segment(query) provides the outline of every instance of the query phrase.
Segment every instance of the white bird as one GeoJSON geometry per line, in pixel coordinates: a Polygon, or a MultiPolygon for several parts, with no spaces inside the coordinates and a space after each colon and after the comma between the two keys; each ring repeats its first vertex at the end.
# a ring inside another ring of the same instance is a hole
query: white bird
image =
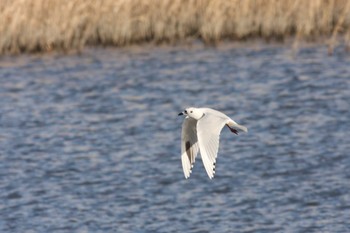
{"type": "Polygon", "coordinates": [[[189,178],[191,172],[198,152],[200,151],[203,163],[210,180],[214,177],[216,161],[219,145],[219,139],[222,128],[226,125],[233,133],[237,134],[240,132],[246,132],[248,131],[246,127],[237,123],[225,114],[216,110],[208,108],[197,108],[191,107],[186,109],[177,115],[186,115],[182,126],[181,147],[181,157],[183,170],[185,178],[189,178]]]}

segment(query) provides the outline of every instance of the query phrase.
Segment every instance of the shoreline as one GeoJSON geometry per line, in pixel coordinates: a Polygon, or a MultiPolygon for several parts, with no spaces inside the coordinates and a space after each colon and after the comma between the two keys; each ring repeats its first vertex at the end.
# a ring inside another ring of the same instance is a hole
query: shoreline
{"type": "Polygon", "coordinates": [[[111,50],[121,52],[141,53],[150,51],[165,50],[192,50],[213,49],[219,51],[224,51],[230,49],[248,49],[257,50],[274,47],[284,48],[290,51],[290,52],[294,57],[301,50],[305,48],[321,47],[325,48],[325,55],[333,55],[333,51],[338,48],[340,48],[346,52],[350,52],[349,48],[343,43],[339,43],[334,47],[332,47],[332,51],[330,54],[330,46],[326,42],[327,38],[318,39],[313,41],[295,41],[295,38],[289,38],[283,42],[279,41],[271,41],[267,42],[266,40],[259,38],[247,39],[249,40],[239,41],[223,40],[213,44],[206,44],[202,41],[198,40],[194,40],[191,42],[180,42],[171,44],[167,43],[162,43],[146,42],[130,44],[124,46],[104,45],[88,45],[79,49],[59,50],[41,51],[17,53],[0,54],[0,67],[3,59],[14,58],[20,56],[38,57],[47,56],[69,56],[82,55],[92,53],[95,51],[111,50]]]}
{"type": "Polygon", "coordinates": [[[294,48],[303,41],[321,40],[329,45],[329,54],[337,44],[342,43],[350,47],[350,1],[344,0],[321,1],[317,0],[306,1],[300,0],[233,0],[229,1],[213,0],[190,1],[186,0],[114,0],[94,1],[72,0],[30,0],[26,1],[16,0],[0,0],[0,55],[58,51],[78,51],[91,46],[113,46],[120,47],[138,44],[168,44],[173,45],[191,43],[199,40],[206,45],[211,46],[226,41],[245,41],[260,39],[268,42],[281,42],[294,38],[294,48]]]}

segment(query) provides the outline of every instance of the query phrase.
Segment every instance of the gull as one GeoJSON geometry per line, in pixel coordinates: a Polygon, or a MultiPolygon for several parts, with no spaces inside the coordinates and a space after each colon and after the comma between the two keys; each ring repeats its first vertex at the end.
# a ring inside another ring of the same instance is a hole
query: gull
{"type": "Polygon", "coordinates": [[[181,146],[181,157],[183,170],[185,178],[189,178],[197,155],[199,151],[206,171],[210,179],[214,178],[216,161],[219,145],[219,139],[221,131],[225,125],[230,129],[232,133],[237,134],[240,132],[246,132],[248,131],[246,127],[237,123],[225,114],[216,110],[208,108],[199,108],[189,107],[177,115],[186,115],[182,125],[181,146]]]}

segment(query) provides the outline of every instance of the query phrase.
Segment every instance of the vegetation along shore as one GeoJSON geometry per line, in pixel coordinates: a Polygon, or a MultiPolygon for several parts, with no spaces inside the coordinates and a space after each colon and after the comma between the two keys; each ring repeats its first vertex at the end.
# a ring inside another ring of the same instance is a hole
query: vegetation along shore
{"type": "Polygon", "coordinates": [[[340,43],[350,47],[350,0],[344,0],[181,0],[49,0],[0,0],[0,55],[33,52],[42,52],[56,50],[61,51],[78,50],[91,45],[109,45],[122,46],[146,42],[159,43],[180,43],[198,39],[208,44],[214,44],[222,40],[243,41],[249,39],[259,38],[269,40],[283,41],[288,38],[294,38],[294,41],[313,41],[323,37],[322,42],[328,43],[330,53],[334,46],[340,43]]]}

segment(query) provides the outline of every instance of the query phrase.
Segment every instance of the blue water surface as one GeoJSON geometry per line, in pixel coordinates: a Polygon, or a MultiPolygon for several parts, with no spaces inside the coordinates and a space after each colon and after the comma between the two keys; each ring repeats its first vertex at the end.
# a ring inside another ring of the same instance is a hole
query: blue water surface
{"type": "Polygon", "coordinates": [[[0,58],[0,232],[134,232],[138,233],[173,232],[350,232],[350,55],[340,48],[333,56],[327,56],[326,48],[319,46],[301,48],[295,56],[287,46],[244,46],[222,45],[216,48],[197,46],[105,49],[101,48],[86,50],[80,54],[64,55],[28,55],[0,58]],[[184,179],[180,159],[180,141],[182,118],[176,115],[187,106],[209,107],[222,111],[238,122],[250,128],[248,134],[234,135],[226,128],[222,131],[215,178],[211,181],[207,176],[201,161],[197,159],[190,179],[184,179]]]}

